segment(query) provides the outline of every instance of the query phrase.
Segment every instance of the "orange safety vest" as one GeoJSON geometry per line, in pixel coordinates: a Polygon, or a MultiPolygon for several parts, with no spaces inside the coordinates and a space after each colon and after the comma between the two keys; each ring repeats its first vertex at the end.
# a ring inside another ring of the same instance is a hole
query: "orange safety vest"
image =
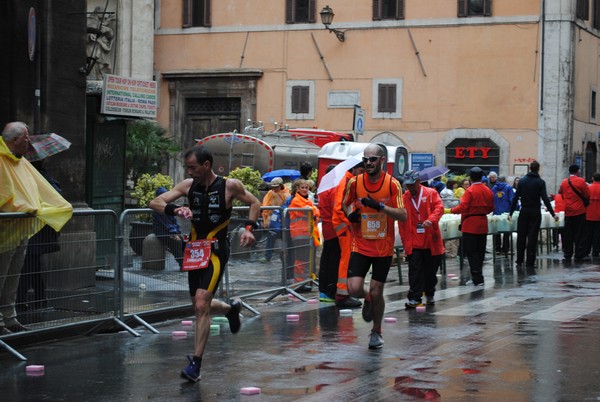
{"type": "Polygon", "coordinates": [[[316,246],[320,245],[320,241],[317,228],[314,222],[318,220],[320,216],[320,212],[308,198],[304,198],[300,194],[296,194],[290,203],[289,208],[302,208],[311,207],[314,219],[309,219],[309,215],[308,211],[289,211],[290,221],[290,233],[292,237],[313,237],[316,246]]]}

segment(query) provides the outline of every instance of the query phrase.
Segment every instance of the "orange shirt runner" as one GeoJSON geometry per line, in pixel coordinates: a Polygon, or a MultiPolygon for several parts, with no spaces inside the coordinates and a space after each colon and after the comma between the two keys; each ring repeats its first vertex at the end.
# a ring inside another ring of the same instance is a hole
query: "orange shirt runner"
{"type": "Polygon", "coordinates": [[[343,205],[354,210],[359,209],[361,216],[360,222],[352,224],[352,231],[354,236],[352,246],[352,251],[371,257],[393,256],[395,235],[394,228],[394,219],[382,212],[365,206],[360,203],[359,199],[369,196],[378,202],[394,208],[404,208],[402,197],[402,190],[399,182],[386,172],[376,183],[370,183],[367,174],[362,174],[350,179],[346,188],[343,205]]]}

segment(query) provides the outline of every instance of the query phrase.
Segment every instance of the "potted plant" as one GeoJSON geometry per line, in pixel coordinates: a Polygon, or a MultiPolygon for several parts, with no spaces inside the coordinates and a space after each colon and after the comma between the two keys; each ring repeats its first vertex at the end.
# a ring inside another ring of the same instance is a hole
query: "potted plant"
{"type": "MultiPolygon", "coordinates": [[[[126,138],[126,161],[129,174],[134,190],[130,196],[137,201],[137,207],[146,208],[148,204],[155,196],[156,189],[161,186],[170,189],[173,183],[171,178],[161,173],[169,158],[178,154],[181,149],[173,137],[169,136],[167,130],[154,121],[144,120],[136,120],[128,124],[126,138]]],[[[131,222],[131,230],[129,238],[129,243],[136,254],[141,255],[143,240],[152,230],[151,215],[143,215],[144,219],[137,219],[131,222]]]]}
{"type": "MultiPolygon", "coordinates": [[[[138,179],[131,196],[137,200],[139,208],[147,208],[150,201],[156,197],[156,190],[161,187],[170,190],[173,185],[173,181],[171,177],[159,173],[153,174],[144,173],[138,179]]],[[[152,219],[150,214],[143,214],[138,220],[130,222],[131,230],[129,237],[129,244],[136,254],[141,255],[143,247],[143,241],[148,234],[152,233],[152,219]]]]}

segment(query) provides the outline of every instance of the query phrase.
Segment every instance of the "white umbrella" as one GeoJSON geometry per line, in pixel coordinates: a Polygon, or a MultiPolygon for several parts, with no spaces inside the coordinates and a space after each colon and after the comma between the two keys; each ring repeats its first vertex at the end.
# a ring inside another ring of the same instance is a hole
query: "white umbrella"
{"type": "Polygon", "coordinates": [[[345,172],[352,168],[358,164],[362,161],[362,153],[360,154],[351,156],[347,159],[338,164],[334,169],[329,172],[324,176],[322,178],[317,191],[317,195],[332,188],[337,186],[344,177],[345,176],[345,172]]]}

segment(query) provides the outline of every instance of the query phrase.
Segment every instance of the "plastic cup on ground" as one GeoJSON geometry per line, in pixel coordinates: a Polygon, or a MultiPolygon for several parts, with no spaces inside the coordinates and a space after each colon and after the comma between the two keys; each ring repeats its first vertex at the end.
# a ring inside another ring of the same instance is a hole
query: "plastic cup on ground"
{"type": "Polygon", "coordinates": [[[29,365],[27,366],[26,367],[26,373],[29,375],[36,375],[43,374],[45,369],[45,366],[43,365],[29,365]]]}
{"type": "Polygon", "coordinates": [[[191,326],[193,325],[193,321],[185,320],[181,322],[181,325],[184,326],[191,326]]]}
{"type": "Polygon", "coordinates": [[[395,317],[385,317],[384,320],[384,322],[389,323],[395,323],[397,322],[397,318],[395,317]]]}
{"type": "Polygon", "coordinates": [[[261,389],[257,387],[243,387],[242,389],[241,387],[240,393],[246,395],[254,395],[259,394],[261,393],[261,389]]]}
{"type": "Polygon", "coordinates": [[[286,316],[286,320],[289,321],[299,321],[299,315],[297,314],[289,314],[287,315],[286,316]]]}
{"type": "Polygon", "coordinates": [[[212,324],[211,326],[210,324],[210,332],[220,332],[220,325],[216,324],[212,324]]]}
{"type": "Polygon", "coordinates": [[[225,317],[222,316],[212,317],[212,321],[217,323],[228,322],[228,319],[225,317]]]}
{"type": "Polygon", "coordinates": [[[173,331],[172,333],[172,337],[175,338],[187,338],[187,332],[185,331],[173,331]]]}

